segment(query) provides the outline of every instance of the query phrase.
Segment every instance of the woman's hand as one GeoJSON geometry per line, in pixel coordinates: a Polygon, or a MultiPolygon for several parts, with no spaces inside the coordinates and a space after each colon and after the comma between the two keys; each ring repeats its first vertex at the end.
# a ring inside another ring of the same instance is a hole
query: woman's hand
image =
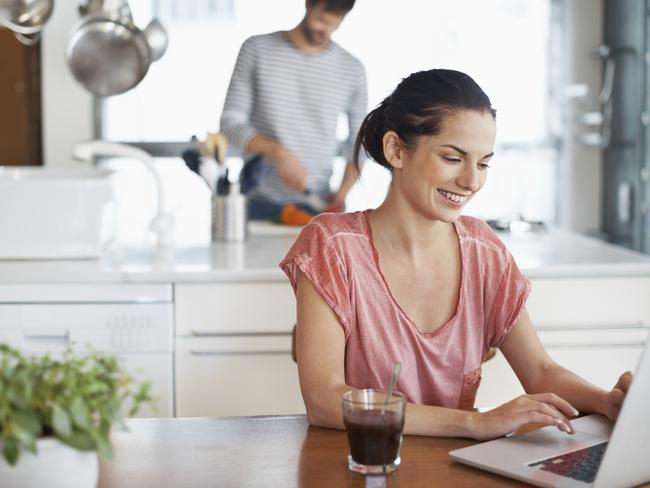
{"type": "Polygon", "coordinates": [[[479,423],[476,434],[476,439],[483,440],[496,438],[511,432],[528,423],[536,423],[555,426],[560,430],[572,435],[574,431],[568,419],[576,416],[579,412],[567,401],[552,393],[541,393],[543,394],[522,395],[492,410],[479,414],[479,423]]]}
{"type": "Polygon", "coordinates": [[[611,420],[616,420],[632,380],[633,376],[631,372],[627,371],[620,376],[618,381],[612,390],[606,393],[604,400],[604,404],[601,413],[611,420]]]}

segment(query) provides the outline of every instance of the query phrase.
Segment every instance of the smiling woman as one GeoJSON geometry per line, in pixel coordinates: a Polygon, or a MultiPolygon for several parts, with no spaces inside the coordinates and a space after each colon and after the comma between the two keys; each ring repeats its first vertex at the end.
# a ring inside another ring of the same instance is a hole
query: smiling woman
{"type": "Polygon", "coordinates": [[[342,428],[340,398],[347,389],[385,389],[394,362],[402,363],[402,372],[396,387],[408,400],[405,430],[406,434],[464,436],[482,439],[501,436],[533,420],[573,434],[569,420],[581,410],[615,417],[630,378],[624,375],[614,390],[607,392],[592,385],[552,361],[541,344],[524,307],[531,287],[507,249],[483,221],[460,215],[464,206],[484,186],[496,135],[495,112],[488,97],[473,79],[459,71],[436,69],[411,74],[364,119],[355,145],[357,162],[361,149],[393,174],[385,201],[376,209],[345,214],[323,214],[310,221],[280,265],[292,282],[297,298],[297,356],[301,389],[311,424],[342,428]],[[481,365],[492,347],[499,347],[528,393],[484,413],[471,412],[481,377],[481,365]]]}
{"type": "Polygon", "coordinates": [[[416,73],[403,80],[395,91],[365,118],[355,146],[355,157],[358,162],[361,145],[371,158],[391,172],[393,180],[392,190],[387,199],[395,200],[395,192],[401,192],[401,198],[430,218],[451,222],[458,217],[458,212],[485,184],[489,159],[493,156],[496,129],[495,124],[496,114],[487,96],[470,77],[460,72],[448,70],[431,70],[416,73]],[[421,137],[424,135],[437,135],[438,137],[421,137]]]}

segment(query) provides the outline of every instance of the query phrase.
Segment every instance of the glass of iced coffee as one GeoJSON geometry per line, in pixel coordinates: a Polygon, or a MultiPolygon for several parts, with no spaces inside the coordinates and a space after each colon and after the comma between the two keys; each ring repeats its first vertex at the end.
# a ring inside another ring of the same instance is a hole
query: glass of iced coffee
{"type": "Polygon", "coordinates": [[[378,390],[371,389],[349,390],[343,394],[342,399],[343,418],[347,434],[350,451],[348,458],[349,470],[364,474],[380,474],[389,473],[396,470],[400,463],[400,451],[405,415],[406,398],[402,395],[394,392],[386,402],[386,394],[378,390]]]}

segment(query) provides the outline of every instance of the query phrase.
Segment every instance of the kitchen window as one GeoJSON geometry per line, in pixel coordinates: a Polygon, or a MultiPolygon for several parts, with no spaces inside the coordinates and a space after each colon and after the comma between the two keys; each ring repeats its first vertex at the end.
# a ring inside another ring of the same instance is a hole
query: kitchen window
{"type": "MultiPolygon", "coordinates": [[[[394,0],[359,0],[333,38],[363,62],[367,71],[370,107],[377,105],[403,77],[414,71],[436,67],[459,69],[473,76],[490,96],[498,114],[497,146],[486,186],[468,206],[467,213],[485,218],[497,218],[519,213],[531,220],[555,221],[557,149],[550,129],[552,100],[551,81],[554,77],[551,44],[553,0],[495,0],[488,2],[481,0],[431,1],[401,0],[397,9],[394,0]]],[[[105,139],[142,144],[157,154],[177,155],[194,133],[202,139],[207,131],[216,132],[226,90],[240,45],[250,35],[290,28],[299,22],[304,12],[304,0],[132,0],[130,4],[137,25],[144,24],[153,16],[158,17],[169,32],[169,50],[151,69],[139,86],[123,95],[108,98],[100,104],[99,133],[105,139]]],[[[360,182],[348,196],[348,209],[353,210],[375,206],[382,201],[389,183],[389,174],[377,165],[367,163],[360,182]]],[[[338,160],[334,177],[340,179],[344,162],[338,160]]],[[[345,135],[347,128],[342,122],[340,136],[345,135]]]]}

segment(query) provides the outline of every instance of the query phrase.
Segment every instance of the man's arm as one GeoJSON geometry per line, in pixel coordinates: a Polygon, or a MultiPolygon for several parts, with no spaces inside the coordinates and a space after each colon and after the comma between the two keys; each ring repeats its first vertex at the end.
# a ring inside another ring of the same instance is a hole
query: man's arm
{"type": "Polygon", "coordinates": [[[250,37],[243,44],[239,52],[227,92],[220,121],[220,129],[230,143],[245,151],[250,140],[256,135],[256,131],[250,123],[250,114],[254,98],[254,82],[256,58],[254,42],[250,37]]]}
{"type": "Polygon", "coordinates": [[[362,122],[367,113],[367,84],[365,70],[360,63],[356,79],[357,83],[350,102],[347,114],[349,129],[349,134],[347,139],[343,144],[343,154],[347,162],[343,178],[340,186],[338,190],[334,195],[331,204],[332,207],[343,207],[346,195],[357,180],[358,175],[353,162],[353,150],[355,141],[362,122]]]}
{"type": "Polygon", "coordinates": [[[296,191],[305,191],[307,186],[307,174],[304,168],[295,155],[274,139],[260,134],[257,134],[250,139],[246,148],[247,152],[255,154],[261,153],[267,160],[276,161],[278,175],[287,187],[296,191]]]}
{"type": "Polygon", "coordinates": [[[248,153],[256,154],[260,153],[268,160],[277,162],[278,175],[289,188],[300,191],[305,191],[307,178],[305,170],[295,156],[277,141],[269,137],[258,133],[250,123],[250,114],[255,96],[254,89],[254,81],[257,59],[255,46],[253,40],[247,39],[241,47],[228,89],[220,122],[221,129],[228,141],[248,153]]]}

